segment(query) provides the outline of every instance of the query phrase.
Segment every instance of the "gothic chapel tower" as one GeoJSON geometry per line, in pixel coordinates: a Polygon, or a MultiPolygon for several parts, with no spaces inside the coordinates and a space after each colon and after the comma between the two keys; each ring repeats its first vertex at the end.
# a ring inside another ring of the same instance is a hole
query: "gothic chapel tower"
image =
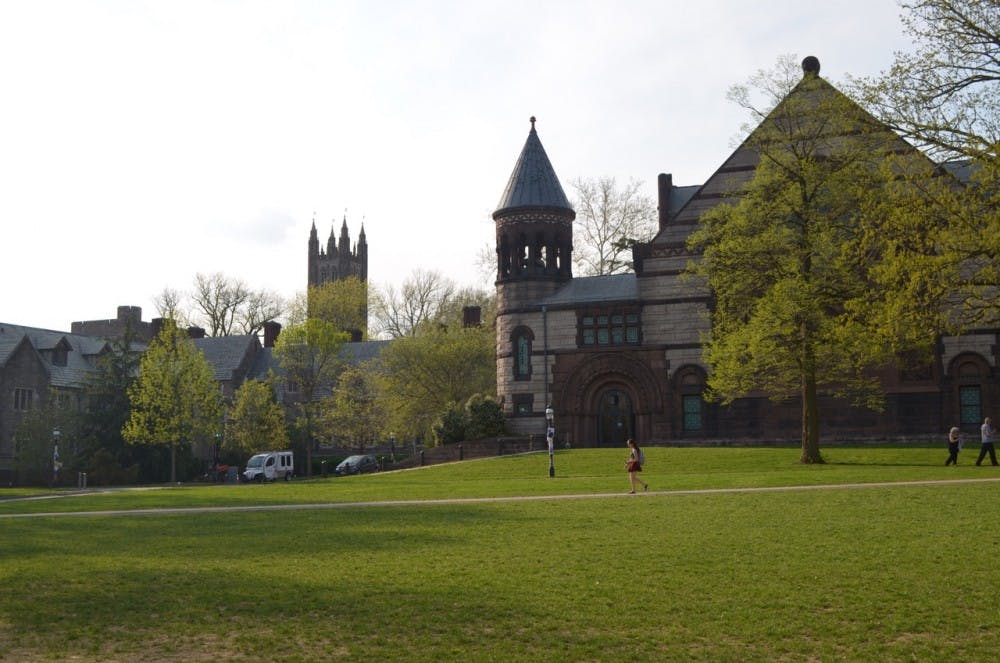
{"type": "Polygon", "coordinates": [[[544,410],[550,397],[548,380],[551,376],[546,341],[547,330],[543,302],[571,279],[572,228],[575,215],[536,132],[533,116],[530,131],[493,218],[496,226],[497,278],[497,368],[498,396],[502,401],[509,428],[514,432],[538,433],[544,430],[544,410]]]}

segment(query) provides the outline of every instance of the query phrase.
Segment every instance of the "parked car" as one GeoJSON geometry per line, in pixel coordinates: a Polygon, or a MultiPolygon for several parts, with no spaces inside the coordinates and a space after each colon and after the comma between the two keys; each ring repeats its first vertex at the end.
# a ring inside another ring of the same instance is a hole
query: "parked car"
{"type": "Polygon", "coordinates": [[[379,470],[377,458],[372,455],[353,455],[348,457],[336,466],[335,473],[339,476],[375,472],[379,470]]]}

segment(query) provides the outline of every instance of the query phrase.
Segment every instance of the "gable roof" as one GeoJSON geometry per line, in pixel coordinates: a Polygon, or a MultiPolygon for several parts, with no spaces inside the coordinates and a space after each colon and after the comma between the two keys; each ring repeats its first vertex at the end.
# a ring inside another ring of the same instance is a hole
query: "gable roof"
{"type": "Polygon", "coordinates": [[[553,167],[541,143],[534,126],[535,118],[531,117],[532,126],[524,146],[494,214],[510,209],[532,207],[545,207],[572,210],[572,207],[563,190],[553,167]]]}
{"type": "Polygon", "coordinates": [[[110,346],[107,341],[93,337],[5,323],[0,323],[0,367],[4,366],[16,350],[25,342],[31,345],[49,374],[51,387],[79,388],[85,385],[95,370],[97,357],[109,350],[110,346]],[[65,365],[53,364],[53,351],[59,349],[65,351],[65,365]]]}
{"type": "Polygon", "coordinates": [[[819,75],[819,61],[811,55],[802,61],[804,75],[797,85],[779,102],[742,143],[675,213],[653,240],[652,244],[683,244],[704,213],[722,202],[732,201],[734,195],[753,179],[761,157],[753,145],[767,126],[772,125],[788,108],[788,104],[802,102],[808,104],[817,99],[830,99],[843,104],[861,122],[884,128],[885,135],[891,135],[901,148],[919,153],[889,128],[819,75]]]}
{"type": "Polygon", "coordinates": [[[214,376],[217,381],[231,381],[238,377],[236,373],[239,369],[256,350],[254,346],[261,347],[257,335],[238,335],[234,336],[210,337],[194,339],[194,343],[214,369],[214,376]]]}

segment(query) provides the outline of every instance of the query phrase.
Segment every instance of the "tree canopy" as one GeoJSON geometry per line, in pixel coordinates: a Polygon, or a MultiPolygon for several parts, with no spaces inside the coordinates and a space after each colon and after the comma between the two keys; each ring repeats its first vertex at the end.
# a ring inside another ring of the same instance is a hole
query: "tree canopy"
{"type": "Polygon", "coordinates": [[[426,325],[415,335],[397,339],[383,350],[380,361],[384,371],[381,389],[382,401],[393,431],[398,435],[430,439],[433,423],[452,403],[463,404],[471,395],[481,392],[494,393],[496,384],[495,337],[492,327],[485,325],[473,327],[426,325]]]}
{"type": "Polygon", "coordinates": [[[167,445],[171,452],[170,482],[176,482],[176,457],[178,448],[189,446],[194,441],[209,441],[222,432],[223,402],[212,367],[183,331],[169,320],[142,357],[138,378],[129,388],[131,412],[122,431],[123,438],[131,444],[167,445]]]}
{"type": "Polygon", "coordinates": [[[949,161],[933,176],[897,163],[890,167],[897,182],[879,203],[887,223],[870,241],[884,256],[883,287],[900,294],[895,308],[904,312],[912,301],[941,313],[937,328],[952,333],[1000,324],[1000,308],[997,304],[1000,287],[1000,66],[1000,6],[993,0],[918,0],[902,3],[904,27],[914,40],[915,51],[898,53],[892,67],[877,77],[852,80],[852,90],[876,116],[937,161],[949,161]]]}
{"type": "Polygon", "coordinates": [[[225,441],[227,446],[249,454],[285,448],[289,442],[285,426],[284,408],[275,401],[273,389],[270,384],[257,380],[251,379],[245,381],[235,393],[233,403],[228,417],[225,441]]]}
{"type": "Polygon", "coordinates": [[[295,420],[301,442],[305,447],[307,461],[306,474],[311,475],[312,450],[315,444],[320,411],[320,389],[333,383],[341,367],[338,358],[341,347],[349,338],[347,333],[338,329],[332,322],[310,318],[299,324],[291,325],[282,331],[275,345],[274,352],[285,374],[283,378],[287,383],[286,393],[295,394],[294,405],[299,412],[295,420]]]}
{"type": "MultiPolygon", "coordinates": [[[[822,462],[819,446],[819,395],[841,396],[875,409],[880,405],[881,392],[873,371],[891,362],[900,348],[887,333],[872,334],[872,318],[857,313],[881,306],[883,301],[869,274],[879,256],[862,251],[865,222],[861,217],[864,201],[884,185],[881,166],[887,155],[906,148],[898,138],[819,76],[807,58],[805,77],[772,109],[754,111],[764,119],[742,145],[743,157],[758,162],[752,176],[729,192],[731,199],[703,215],[701,227],[689,237],[689,247],[701,256],[689,266],[689,273],[705,280],[714,298],[710,332],[705,339],[705,359],[711,370],[708,378],[709,396],[727,402],[759,392],[776,399],[800,398],[802,413],[802,463],[822,462]]],[[[778,81],[787,69],[779,63],[778,81]]]]}

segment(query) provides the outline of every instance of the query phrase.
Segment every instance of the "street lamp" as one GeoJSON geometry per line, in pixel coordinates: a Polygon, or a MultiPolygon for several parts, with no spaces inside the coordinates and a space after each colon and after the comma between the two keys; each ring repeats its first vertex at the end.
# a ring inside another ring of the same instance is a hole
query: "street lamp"
{"type": "Polygon", "coordinates": [[[52,433],[52,482],[53,486],[58,485],[58,472],[62,464],[59,458],[59,445],[61,433],[59,429],[54,429],[52,433]]]}
{"type": "Polygon", "coordinates": [[[554,439],[555,435],[554,418],[554,411],[550,404],[545,408],[546,432],[546,438],[548,447],[549,461],[549,477],[555,477],[554,458],[554,439]]]}

